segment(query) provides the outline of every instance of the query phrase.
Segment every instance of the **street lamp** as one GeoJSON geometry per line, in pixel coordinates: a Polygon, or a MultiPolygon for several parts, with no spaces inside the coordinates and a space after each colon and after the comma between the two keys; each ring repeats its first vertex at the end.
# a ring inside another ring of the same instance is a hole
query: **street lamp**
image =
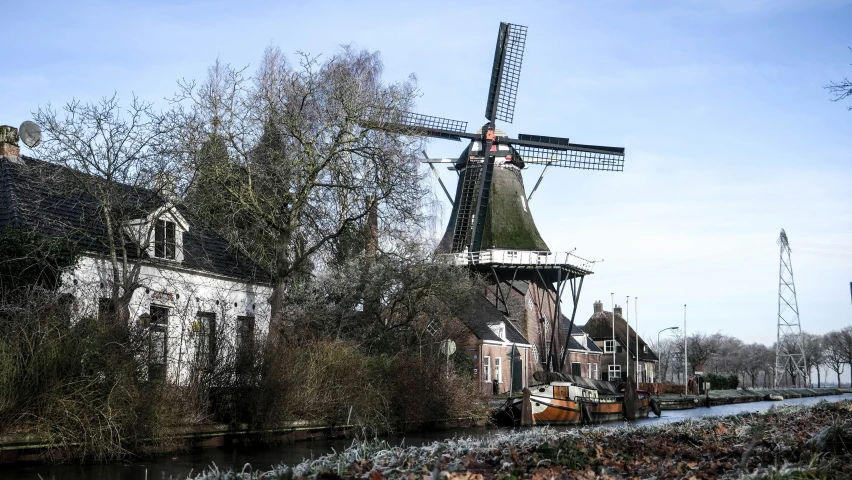
{"type": "MultiPolygon", "coordinates": [[[[681,327],[677,326],[672,326],[674,327],[669,327],[662,330],[658,332],[658,338],[657,349],[661,348],[660,338],[660,334],[664,331],[671,330],[677,330],[681,327]]],[[[659,367],[660,369],[659,361],[659,357],[658,359],[657,367],[658,373],[657,371],[657,376],[659,376],[659,367]]]]}

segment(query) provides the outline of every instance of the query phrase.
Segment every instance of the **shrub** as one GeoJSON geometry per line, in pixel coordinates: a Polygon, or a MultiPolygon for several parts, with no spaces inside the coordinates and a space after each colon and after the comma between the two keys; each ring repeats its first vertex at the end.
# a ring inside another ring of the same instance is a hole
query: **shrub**
{"type": "Polygon", "coordinates": [[[710,382],[712,390],[738,389],[739,384],[739,379],[737,375],[726,375],[709,373],[705,375],[705,381],[710,382]]]}
{"type": "Polygon", "coordinates": [[[359,426],[363,432],[369,434],[406,428],[409,422],[424,422],[464,417],[483,413],[475,410],[480,403],[481,397],[474,381],[469,376],[452,373],[446,376],[444,365],[430,357],[407,353],[368,355],[352,344],[344,341],[317,341],[309,344],[272,346],[266,351],[262,378],[257,388],[254,421],[269,427],[293,420],[305,420],[337,425],[350,424],[359,426]]]}
{"type": "Polygon", "coordinates": [[[100,461],[107,461],[123,457],[142,443],[148,444],[163,428],[180,422],[177,407],[183,404],[170,398],[167,384],[139,380],[143,367],[140,352],[144,344],[131,329],[115,327],[115,323],[90,317],[71,323],[69,297],[54,292],[31,289],[24,295],[16,295],[16,302],[4,302],[0,308],[0,434],[25,433],[34,435],[50,446],[43,455],[49,460],[64,460],[72,457],[100,461]]]}

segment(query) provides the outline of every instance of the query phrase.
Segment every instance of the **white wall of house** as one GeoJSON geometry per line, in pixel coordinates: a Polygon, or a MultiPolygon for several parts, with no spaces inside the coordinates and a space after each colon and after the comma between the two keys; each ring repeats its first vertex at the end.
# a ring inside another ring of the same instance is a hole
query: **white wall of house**
{"type": "MultiPolygon", "coordinates": [[[[246,322],[248,317],[254,317],[254,339],[265,339],[269,327],[270,311],[268,300],[271,293],[270,285],[254,284],[238,279],[184,268],[177,262],[160,261],[157,265],[147,264],[141,267],[139,281],[142,286],[135,291],[130,304],[131,326],[140,329],[150,328],[150,323],[145,321],[152,311],[152,306],[168,309],[168,319],[164,334],[166,338],[166,374],[170,381],[182,384],[188,380],[190,360],[194,358],[203,332],[198,313],[215,314],[215,320],[219,335],[234,346],[239,342],[237,335],[238,321],[246,322]]],[[[75,270],[64,274],[63,279],[64,288],[75,297],[74,310],[76,319],[97,314],[99,298],[110,297],[112,276],[110,264],[104,257],[83,256],[75,270]]]]}

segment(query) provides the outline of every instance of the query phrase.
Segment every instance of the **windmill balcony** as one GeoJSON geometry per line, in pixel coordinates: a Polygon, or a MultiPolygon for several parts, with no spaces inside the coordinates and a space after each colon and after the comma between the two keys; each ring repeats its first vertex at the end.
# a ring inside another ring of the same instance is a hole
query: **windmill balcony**
{"type": "Polygon", "coordinates": [[[538,266],[546,268],[567,267],[583,271],[588,274],[592,273],[595,262],[590,261],[569,252],[531,251],[494,249],[472,252],[441,254],[436,255],[437,260],[459,266],[468,265],[495,265],[538,266]]]}

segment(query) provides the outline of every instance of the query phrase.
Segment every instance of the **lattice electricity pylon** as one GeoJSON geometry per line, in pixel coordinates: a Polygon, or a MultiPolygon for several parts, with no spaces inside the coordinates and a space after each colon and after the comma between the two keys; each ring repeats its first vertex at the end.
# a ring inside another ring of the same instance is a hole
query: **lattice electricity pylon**
{"type": "Polygon", "coordinates": [[[794,384],[798,384],[800,379],[803,387],[807,385],[808,378],[805,359],[803,338],[801,330],[791,259],[791,251],[786,233],[782,228],[778,242],[780,248],[779,287],[776,355],[775,384],[778,388],[780,380],[790,373],[794,384]]]}

